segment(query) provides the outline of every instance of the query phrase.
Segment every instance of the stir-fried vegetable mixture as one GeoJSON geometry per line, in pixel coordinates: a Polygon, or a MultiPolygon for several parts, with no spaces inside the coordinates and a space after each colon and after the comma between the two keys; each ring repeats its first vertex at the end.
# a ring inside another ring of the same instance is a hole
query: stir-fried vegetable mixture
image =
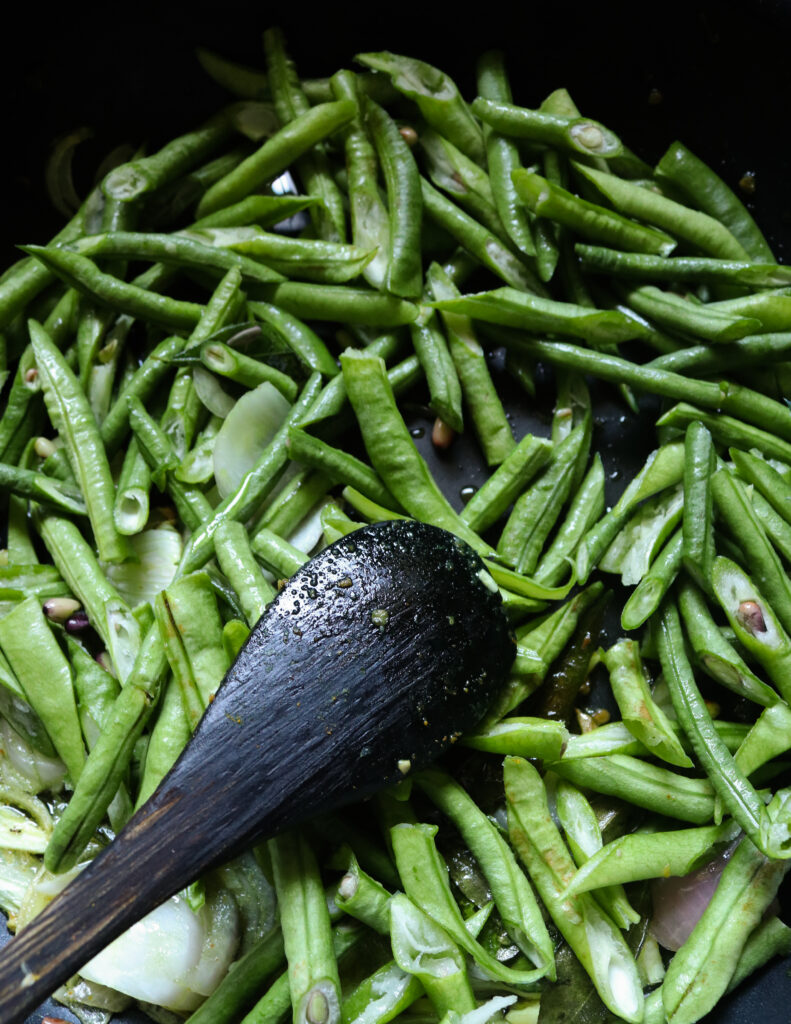
{"type": "Polygon", "coordinates": [[[478,96],[469,102],[440,68],[390,52],[364,53],[328,80],[300,79],[278,30],[267,31],[262,72],[202,51],[200,63],[236,100],[195,130],[107,172],[50,245],[31,245],[0,281],[0,475],[8,532],[0,570],[0,903],[13,932],[23,928],[150,796],[184,747],[235,655],[283,581],[320,548],[370,522],[410,516],[457,533],[486,560],[518,639],[513,671],[484,721],[439,764],[365,803],[273,839],[193,883],[94,958],[56,997],[95,1024],[137,1002],[155,1021],[200,1024],[382,1024],[389,1022],[553,1024],[585,1005],[585,1020],[693,1024],[748,974],[791,947],[791,930],[775,916],[775,895],[791,859],[791,576],[791,381],[791,268],[779,266],[750,213],[722,179],[677,141],[652,168],[558,88],[534,110],[515,104],[501,55],[488,52],[477,65],[478,96]],[[589,387],[620,402],[624,416],[659,409],[654,449],[609,509],[589,387]],[[434,446],[451,451],[462,431],[474,436],[489,475],[461,507],[437,485],[408,425],[414,402],[432,410],[434,446]],[[547,409],[546,429],[517,437],[503,404],[547,409]],[[601,632],[614,608],[624,635],[601,632]]]}

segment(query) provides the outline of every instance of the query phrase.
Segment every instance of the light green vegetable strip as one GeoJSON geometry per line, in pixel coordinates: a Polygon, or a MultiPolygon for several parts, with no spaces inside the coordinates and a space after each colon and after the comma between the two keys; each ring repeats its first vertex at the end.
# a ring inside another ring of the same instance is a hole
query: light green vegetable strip
{"type": "MultiPolygon", "coordinates": [[[[538,967],[544,967],[549,978],[555,978],[553,946],[531,888],[513,853],[494,825],[462,787],[447,774],[439,770],[425,770],[416,777],[418,785],[456,826],[465,842],[476,858],[491,890],[495,903],[508,932],[525,955],[538,967]]],[[[561,723],[545,723],[552,726],[561,723]]]]}
{"type": "Polygon", "coordinates": [[[642,665],[638,642],[623,638],[603,653],[602,660],[609,673],[612,690],[624,723],[629,730],[653,755],[678,767],[693,767],[693,763],[685,753],[666,715],[653,698],[642,665]]]}
{"type": "MultiPolygon", "coordinates": [[[[599,823],[594,809],[581,792],[565,780],[559,780],[556,790],[556,812],[574,861],[579,869],[603,847],[599,823]]],[[[622,887],[618,883],[604,887],[598,888],[594,895],[597,901],[608,916],[623,930],[640,921],[640,916],[631,905],[622,887]]]]}
{"type": "Polygon", "coordinates": [[[488,976],[511,985],[531,985],[546,973],[546,967],[527,971],[507,967],[489,953],[467,932],[458,906],[451,892],[447,868],[434,844],[437,826],[401,824],[391,828],[391,837],[396,864],[407,896],[418,905],[468,953],[488,976]]]}
{"type": "Polygon", "coordinates": [[[663,1004],[668,1024],[693,1024],[713,1008],[727,989],[747,939],[774,898],[789,863],[769,860],[745,837],[726,865],[713,897],[687,940],[671,961],[661,989],[663,1004]]]}
{"type": "Polygon", "coordinates": [[[76,786],[84,765],[86,757],[75,697],[71,670],[43,614],[39,600],[33,595],[18,604],[15,609],[0,619],[0,644],[17,679],[21,685],[27,699],[41,720],[58,754],[66,765],[72,784],[76,786]]]}
{"type": "Polygon", "coordinates": [[[157,703],[159,692],[168,664],[157,626],[153,624],[147,631],[128,679],[115,701],[98,740],[88,756],[74,794],[56,825],[45,855],[45,867],[55,873],[71,870],[79,860],[106,812],[128,770],[136,743],[157,703]]]}
{"type": "Polygon", "coordinates": [[[568,731],[563,723],[542,718],[520,717],[508,717],[489,727],[465,734],[460,741],[464,746],[497,754],[512,754],[532,759],[551,761],[560,759],[570,738],[568,731]]]}
{"type": "Polygon", "coordinates": [[[340,987],[337,962],[333,946],[331,925],[323,886],[314,854],[305,838],[300,833],[287,833],[269,841],[268,848],[271,859],[286,954],[294,1024],[310,1023],[335,1024],[340,1018],[340,987]]]}
{"type": "Polygon", "coordinates": [[[470,528],[480,533],[485,531],[500,518],[523,488],[547,462],[553,449],[550,442],[527,433],[506,459],[489,477],[469,501],[461,512],[460,517],[470,528]]]}
{"type": "Polygon", "coordinates": [[[706,860],[715,845],[728,843],[737,837],[740,830],[738,825],[730,819],[722,824],[663,832],[647,831],[624,835],[605,845],[580,867],[567,888],[566,895],[574,895],[608,885],[621,884],[647,879],[687,875],[706,860]]]}
{"type": "Polygon", "coordinates": [[[464,954],[451,936],[417,905],[400,892],[392,898],[390,905],[390,935],[395,962],[401,970],[416,977],[420,982],[440,1019],[450,1010],[468,1012],[475,1009],[476,1003],[468,976],[464,954]]]}
{"type": "Polygon", "coordinates": [[[340,356],[346,389],[358,420],[369,458],[384,483],[403,508],[417,519],[445,528],[465,540],[482,556],[495,553],[457,515],[442,494],[419,453],[396,405],[383,360],[359,350],[348,350],[340,356]]]}
{"type": "Polygon", "coordinates": [[[590,977],[603,1002],[616,1015],[635,1024],[640,1024],[643,1017],[643,994],[636,963],[619,930],[589,894],[583,894],[567,899],[564,893],[575,873],[575,865],[550,815],[544,784],[535,768],[526,760],[509,756],[505,763],[504,776],[510,836],[554,922],[590,977]]]}
{"type": "Polygon", "coordinates": [[[275,590],[264,577],[252,553],[247,532],[242,524],[230,521],[224,521],[218,527],[214,535],[215,551],[219,565],[238,595],[248,623],[252,627],[263,614],[267,606],[275,597],[275,590]]]}
{"type": "Polygon", "coordinates": [[[131,554],[124,540],[116,529],[113,517],[114,487],[107,458],[92,409],[74,373],[57,347],[38,323],[32,320],[29,325],[32,346],[50,419],[65,445],[71,466],[85,501],[100,558],[107,562],[122,562],[131,554]]]}
{"type": "Polygon", "coordinates": [[[178,580],[158,595],[155,604],[156,617],[169,664],[181,689],[185,711],[191,730],[195,728],[206,707],[218,688],[228,668],[228,663],[222,640],[222,626],[216,600],[209,576],[205,573],[196,573],[178,580]]]}
{"type": "Polygon", "coordinates": [[[791,709],[783,702],[778,702],[772,706],[765,708],[734,755],[734,760],[740,770],[747,776],[751,774],[764,764],[791,749],[791,709]]]}

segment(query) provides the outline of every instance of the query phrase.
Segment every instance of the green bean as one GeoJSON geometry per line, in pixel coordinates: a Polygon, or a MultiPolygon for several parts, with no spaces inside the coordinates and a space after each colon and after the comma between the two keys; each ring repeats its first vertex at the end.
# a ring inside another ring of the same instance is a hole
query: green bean
{"type": "Polygon", "coordinates": [[[206,271],[211,275],[220,276],[230,269],[238,269],[246,281],[269,285],[285,279],[278,270],[251,258],[244,252],[212,242],[214,232],[220,233],[229,229],[206,229],[205,231],[176,234],[137,233],[122,231],[83,237],[71,244],[70,250],[85,257],[114,256],[137,260],[150,260],[161,264],[206,271]]]}
{"type": "Polygon", "coordinates": [[[638,646],[634,640],[622,639],[603,653],[602,660],[609,673],[612,690],[623,720],[629,730],[654,756],[679,767],[692,767],[692,762],[685,753],[666,715],[653,698],[643,669],[638,646]]]}
{"type": "Polygon", "coordinates": [[[185,549],[182,559],[181,572],[188,572],[200,567],[210,558],[213,544],[213,534],[219,522],[225,519],[243,521],[250,517],[273,489],[288,460],[286,443],[290,427],[296,424],[315,398],[320,388],[320,375],[316,373],[305,384],[298,400],[291,408],[283,423],[251,469],[244,477],[236,489],[216,507],[212,518],[200,526],[193,534],[185,549]]]}
{"type": "Polygon", "coordinates": [[[581,338],[595,345],[614,343],[641,337],[644,331],[638,322],[619,311],[597,310],[544,298],[511,288],[499,288],[494,290],[437,301],[431,304],[442,311],[466,315],[473,319],[534,332],[550,332],[581,338]]]}
{"type": "Polygon", "coordinates": [[[772,823],[766,828],[767,818],[762,800],[737,766],[714,728],[709,711],[695,683],[693,674],[685,653],[678,614],[674,606],[666,604],[661,615],[658,645],[664,675],[670,689],[674,709],[684,731],[693,745],[696,755],[718,796],[749,837],[753,838],[762,850],[772,857],[791,857],[791,847],[782,823],[772,823]]]}
{"type": "Polygon", "coordinates": [[[308,561],[308,556],[284,539],[265,527],[261,527],[251,539],[251,548],[253,552],[265,565],[268,569],[276,574],[281,578],[289,578],[303,565],[308,561]]]}
{"type": "Polygon", "coordinates": [[[734,755],[735,762],[745,776],[749,776],[767,762],[786,752],[791,744],[791,712],[785,703],[780,701],[763,711],[734,755]]]}
{"type": "Polygon", "coordinates": [[[779,403],[745,387],[725,381],[717,383],[689,379],[678,374],[639,365],[605,352],[589,350],[562,342],[528,340],[512,343],[519,349],[545,358],[551,363],[572,368],[599,378],[629,385],[636,388],[684,402],[688,401],[743,418],[749,424],[779,435],[781,439],[791,439],[791,412],[779,403]]]}
{"type": "Polygon", "coordinates": [[[175,479],[173,471],[178,464],[178,455],[169,438],[157,423],[151,418],[137,399],[132,396],[129,400],[130,423],[140,450],[151,471],[152,479],[160,490],[168,492],[174,503],[181,518],[190,529],[197,530],[213,516],[212,507],[203,492],[175,479]]]}
{"type": "MultiPolygon", "coordinates": [[[[486,124],[484,128],[484,143],[495,205],[501,221],[513,244],[526,256],[536,256],[536,249],[528,218],[516,194],[511,175],[520,165],[518,149],[515,142],[486,124]]],[[[478,60],[477,76],[480,95],[486,99],[506,103],[512,103],[511,91],[505,71],[503,56],[500,52],[490,51],[478,60]]]]}
{"type": "Polygon", "coordinates": [[[340,356],[347,393],[359,422],[367,452],[376,471],[401,506],[415,518],[441,525],[464,539],[481,554],[491,554],[491,549],[456,514],[441,493],[417,449],[395,404],[383,361],[362,351],[349,350],[340,356]]]}
{"type": "Polygon", "coordinates": [[[260,267],[255,279],[260,280],[266,276],[270,280],[286,277],[331,284],[349,281],[359,276],[376,255],[375,248],[364,249],[359,246],[318,239],[294,238],[249,227],[210,228],[199,231],[192,229],[187,234],[200,242],[205,240],[222,251],[239,255],[246,261],[245,266],[251,261],[260,267]]]}
{"type": "Polygon", "coordinates": [[[486,815],[482,812],[465,790],[448,775],[436,769],[422,771],[417,777],[417,784],[455,825],[478,862],[490,888],[499,913],[510,935],[528,959],[537,967],[544,967],[550,980],[555,978],[553,947],[531,888],[508,845],[486,815]]]}
{"type": "Polygon", "coordinates": [[[707,674],[737,694],[764,706],[770,706],[778,701],[778,694],[757,676],[753,672],[724,637],[711,616],[702,594],[689,581],[683,581],[678,590],[678,602],[687,636],[696,656],[697,661],[707,674]]]}
{"type": "Polygon", "coordinates": [[[20,603],[0,620],[0,643],[13,673],[23,689],[25,697],[40,719],[54,747],[66,766],[72,785],[76,786],[85,763],[85,754],[70,668],[42,612],[39,599],[32,596],[20,603]]]}
{"type": "Polygon", "coordinates": [[[759,331],[770,332],[781,332],[791,330],[791,295],[788,288],[765,290],[742,297],[708,303],[707,307],[711,313],[756,319],[761,325],[759,331]]]}
{"type": "MultiPolygon", "coordinates": [[[[320,238],[341,241],[345,240],[345,222],[343,200],[339,189],[332,177],[325,148],[322,143],[318,142],[310,150],[301,154],[296,161],[298,171],[308,194],[320,198],[321,204],[310,208],[311,218],[315,229],[320,238]]],[[[264,31],[263,39],[269,83],[277,115],[283,125],[287,125],[310,110],[310,103],[303,91],[294,65],[286,51],[282,32],[275,27],[264,31]]]]}
{"type": "Polygon", "coordinates": [[[156,619],[168,662],[181,691],[184,709],[190,729],[194,730],[227,671],[228,664],[222,643],[222,627],[216,601],[208,575],[204,573],[196,573],[179,579],[159,593],[154,603],[156,619]]]}
{"type": "Polygon", "coordinates": [[[568,496],[572,481],[571,471],[587,439],[585,424],[580,424],[554,449],[547,467],[535,483],[517,499],[498,542],[497,551],[501,559],[516,566],[519,572],[531,573],[537,564],[544,544],[568,496]]]}
{"type": "Polygon", "coordinates": [[[421,130],[419,140],[420,148],[425,157],[427,174],[433,184],[443,192],[449,194],[472,218],[480,223],[504,244],[513,248],[496,208],[490,178],[482,167],[466,156],[449,141],[429,128],[421,130]]]}
{"type": "Polygon", "coordinates": [[[102,189],[107,197],[127,203],[158,189],[184,174],[194,166],[203,161],[226,142],[231,135],[232,127],[228,117],[222,114],[208,121],[203,127],[173,140],[155,154],[122,164],[107,175],[102,183],[102,189]]]}
{"type": "Polygon", "coordinates": [[[564,892],[575,873],[574,863],[549,813],[545,787],[539,775],[528,761],[509,756],[505,761],[504,776],[510,837],[555,924],[585,969],[605,1005],[622,1019],[638,1022],[643,1018],[643,995],[634,959],[618,929],[588,893],[567,899],[564,892]]]}
{"type": "MultiPolygon", "coordinates": [[[[449,350],[457,371],[465,400],[468,406],[475,430],[489,466],[501,464],[516,447],[511,428],[490,375],[483,350],[475,335],[470,319],[443,312],[442,317],[447,334],[449,350]]],[[[441,267],[435,263],[428,270],[429,285],[435,298],[451,298],[459,294],[455,286],[441,267]]]]}
{"type": "Polygon", "coordinates": [[[388,245],[388,260],[383,285],[390,294],[406,298],[418,298],[422,292],[422,273],[420,243],[422,215],[421,181],[415,158],[390,115],[376,103],[368,99],[363,106],[365,123],[369,128],[385,181],[389,214],[388,245]]]}
{"type": "Polygon", "coordinates": [[[772,681],[786,700],[791,696],[791,639],[772,608],[749,577],[737,564],[723,556],[717,556],[712,567],[711,584],[715,596],[725,612],[739,642],[745,650],[763,666],[772,681]]]}
{"type": "Polygon", "coordinates": [[[357,985],[343,1000],[343,1024],[385,1024],[399,1015],[424,994],[425,990],[420,978],[415,974],[410,974],[402,970],[395,961],[387,963],[357,985]]]}
{"type": "Polygon", "coordinates": [[[179,331],[190,331],[200,319],[201,307],[195,303],[167,298],[133,284],[124,282],[99,270],[90,259],[70,250],[32,246],[22,247],[64,281],[99,304],[143,320],[149,320],[168,329],[179,331]]]}
{"type": "Polygon", "coordinates": [[[390,938],[396,965],[404,972],[415,977],[429,998],[437,1016],[440,1020],[450,1011],[472,1012],[476,1004],[462,950],[451,935],[421,909],[419,904],[399,892],[391,901],[390,938]]]}
{"type": "Polygon", "coordinates": [[[330,478],[323,472],[310,470],[298,473],[287,482],[274,496],[250,529],[249,533],[254,534],[260,526],[265,526],[281,536],[288,537],[311,510],[325,497],[331,486],[330,478]]]}
{"type": "Polygon", "coordinates": [[[31,342],[42,382],[49,416],[66,446],[70,462],[84,499],[98,549],[100,558],[109,562],[123,561],[130,555],[126,545],[116,529],[112,516],[114,489],[106,454],[100,439],[95,419],[76,378],[55,346],[38,323],[30,321],[31,342]]]}
{"type": "Polygon", "coordinates": [[[465,734],[460,741],[463,745],[477,750],[504,755],[511,754],[537,760],[554,761],[560,759],[570,738],[568,731],[562,722],[540,718],[521,717],[507,717],[492,725],[481,724],[475,732],[465,734]]]}
{"type": "Polygon", "coordinates": [[[736,195],[716,173],[679,142],[673,142],[656,166],[656,174],[660,183],[669,182],[687,196],[695,205],[720,222],[737,238],[753,261],[773,262],[773,254],[756,223],[736,195]]]}
{"type": "Polygon", "coordinates": [[[459,516],[471,529],[482,534],[501,517],[524,487],[547,462],[552,450],[550,443],[542,438],[537,438],[531,434],[526,434],[502,463],[481,486],[467,503],[459,516]]]}
{"type": "Polygon", "coordinates": [[[25,497],[35,501],[51,504],[55,508],[64,512],[79,515],[87,515],[86,506],[79,488],[74,487],[64,481],[57,481],[41,473],[0,462],[0,486],[6,493],[25,497]]]}
{"type": "Polygon", "coordinates": [[[353,852],[350,851],[346,872],[339,883],[335,896],[336,905],[344,912],[365,924],[380,934],[387,935],[390,929],[389,912],[389,904],[392,896],[382,885],[363,870],[353,852]]]}
{"type": "Polygon", "coordinates": [[[507,967],[484,949],[466,930],[459,908],[452,895],[446,866],[435,846],[436,826],[401,824],[391,830],[394,855],[406,895],[438,925],[494,979],[513,985],[529,985],[545,975],[548,965],[529,970],[507,967]]]}
{"type": "Polygon", "coordinates": [[[719,469],[712,478],[712,486],[716,510],[731,535],[745,553],[758,584],[774,608],[780,621],[787,630],[791,631],[791,586],[780,561],[752,507],[745,485],[726,469],[719,469]]]}
{"type": "Polygon", "coordinates": [[[360,78],[347,70],[340,70],[330,79],[334,99],[352,101],[358,108],[344,131],[344,145],[352,234],[355,244],[366,250],[376,250],[375,258],[362,270],[364,278],[375,288],[380,288],[384,283],[387,270],[389,245],[389,225],[387,208],[379,192],[377,179],[378,163],[375,149],[369,137],[361,112],[360,78]]]}
{"type": "Polygon", "coordinates": [[[201,359],[206,368],[250,388],[254,388],[264,381],[271,382],[290,403],[297,398],[298,387],[295,381],[285,373],[266,363],[239,352],[220,342],[208,342],[201,348],[201,359]]]}
{"type": "Polygon", "coordinates": [[[513,104],[479,97],[473,102],[472,109],[483,121],[505,135],[555,147],[573,153],[607,159],[622,153],[622,144],[615,134],[599,123],[585,118],[572,118],[517,106],[513,104]]]}
{"type": "Polygon", "coordinates": [[[429,315],[410,325],[411,340],[425,377],[429,390],[429,405],[433,412],[455,432],[463,432],[462,393],[456,365],[451,356],[448,343],[433,312],[429,311],[429,315]]]}
{"type": "Polygon", "coordinates": [[[742,260],[749,258],[749,254],[719,219],[691,209],[654,191],[624,180],[616,175],[601,172],[580,164],[575,164],[575,170],[594,186],[621,213],[634,217],[668,231],[675,237],[692,245],[705,253],[725,259],[742,260]]]}
{"type": "Polygon", "coordinates": [[[581,866],[566,890],[567,895],[575,895],[581,892],[595,890],[602,886],[621,884],[647,879],[686,875],[695,869],[713,848],[720,844],[731,842],[738,837],[739,827],[730,819],[722,824],[662,832],[656,831],[638,832],[622,836],[605,845],[581,866]]]}
{"type": "Polygon", "coordinates": [[[113,512],[114,523],[119,534],[130,536],[142,531],[149,517],[149,494],[151,479],[151,471],[140,450],[137,438],[132,438],[127,448],[117,484],[113,512]]]}
{"type": "Polygon", "coordinates": [[[273,136],[265,141],[261,147],[208,189],[198,204],[197,215],[203,217],[247,197],[263,183],[276,177],[300,156],[308,151],[317,143],[344,126],[354,115],[356,105],[347,101],[323,103],[309,109],[292,120],[273,136]]]}
{"type": "Polygon", "coordinates": [[[275,596],[275,591],[263,576],[252,554],[246,530],[239,522],[223,521],[217,528],[214,534],[215,553],[220,567],[229,580],[240,600],[248,624],[253,627],[275,596]]]}
{"type": "Polygon", "coordinates": [[[114,703],[106,725],[86,761],[73,796],[57,823],[45,854],[47,869],[56,873],[68,870],[76,864],[116,793],[129,764],[135,745],[156,705],[160,686],[167,670],[167,662],[156,625],[152,625],[147,632],[129,677],[114,703]]]}
{"type": "MultiPolygon", "coordinates": [[[[555,794],[558,819],[565,835],[566,841],[578,870],[602,848],[601,830],[595,811],[583,794],[563,779],[557,782],[555,794]]],[[[621,885],[617,883],[597,888],[594,897],[604,911],[618,927],[624,930],[640,921],[640,916],[631,905],[621,885]]]]}
{"type": "Polygon", "coordinates": [[[320,201],[315,197],[300,195],[253,195],[194,222],[190,226],[190,230],[256,225],[262,228],[269,228],[289,219],[320,201]]]}
{"type": "Polygon", "coordinates": [[[350,485],[380,504],[399,510],[400,507],[374,470],[351,454],[329,445],[299,428],[293,427],[289,430],[288,439],[289,456],[298,463],[322,470],[335,484],[350,485]]]}
{"type": "Polygon", "coordinates": [[[544,287],[532,271],[514,255],[510,249],[486,228],[432,186],[425,178],[421,178],[422,199],[426,216],[446,232],[479,262],[512,288],[540,295],[546,294],[544,287]]]}
{"type": "Polygon", "coordinates": [[[710,431],[697,420],[688,426],[685,437],[685,447],[683,541],[682,557],[686,569],[699,586],[707,590],[714,553],[713,522],[713,496],[710,481],[716,466],[716,459],[710,431]]]}
{"type": "Polygon", "coordinates": [[[627,523],[616,536],[599,561],[599,568],[607,572],[620,573],[623,585],[638,584],[648,571],[652,561],[659,551],[664,541],[675,529],[681,518],[683,510],[684,496],[681,487],[677,486],[651,498],[633,512],[627,523]]]}
{"type": "Polygon", "coordinates": [[[724,343],[738,340],[761,330],[761,321],[753,317],[727,314],[716,310],[712,304],[697,304],[651,285],[645,285],[624,291],[624,298],[630,308],[669,331],[702,339],[711,343],[724,343]]]}
{"type": "Polygon", "coordinates": [[[702,282],[714,284],[738,284],[756,288],[779,287],[791,285],[791,267],[783,266],[770,262],[756,263],[730,258],[694,257],[667,257],[645,254],[621,252],[613,249],[577,243],[574,248],[583,269],[589,272],[642,280],[670,282],[702,282]]]}
{"type": "Polygon", "coordinates": [[[558,529],[550,546],[539,561],[534,574],[535,580],[548,586],[556,585],[562,577],[571,562],[571,556],[584,535],[589,531],[604,513],[604,471],[600,455],[596,453],[586,476],[573,498],[564,521],[558,529]]]}
{"type": "Polygon", "coordinates": [[[629,251],[668,256],[676,246],[675,240],[664,232],[642,225],[606,208],[576,197],[567,190],[539,175],[523,169],[513,171],[512,177],[517,193],[524,204],[538,217],[545,217],[573,230],[577,234],[594,242],[601,243],[629,251]]]}
{"type": "Polygon", "coordinates": [[[761,457],[751,452],[746,452],[731,447],[729,454],[740,475],[760,493],[766,500],[783,518],[787,523],[791,522],[791,485],[785,477],[761,457]]]}
{"type": "Polygon", "coordinates": [[[212,415],[204,428],[199,434],[192,447],[185,455],[180,464],[174,471],[174,475],[180,482],[188,484],[205,484],[213,478],[213,455],[214,447],[219,430],[223,422],[221,417],[212,415]]]}
{"type": "Polygon", "coordinates": [[[738,963],[729,983],[727,991],[731,992],[749,976],[777,955],[787,956],[791,949],[791,930],[776,917],[772,916],[764,919],[749,935],[739,957],[738,963]]]}
{"type": "Polygon", "coordinates": [[[778,437],[770,430],[764,430],[731,416],[717,413],[710,413],[683,402],[670,409],[657,421],[657,425],[685,429],[692,420],[699,420],[707,427],[716,441],[725,445],[732,445],[747,449],[756,448],[766,456],[784,461],[791,461],[791,444],[778,437]]]}
{"type": "MultiPolygon", "coordinates": [[[[264,286],[258,289],[265,299],[280,311],[308,320],[333,321],[377,327],[396,327],[408,324],[416,320],[419,314],[419,308],[411,301],[361,288],[345,287],[330,285],[313,285],[301,282],[285,282],[277,285],[264,286]]],[[[260,302],[250,304],[251,310],[255,313],[260,302]]]]}
{"type": "Polygon", "coordinates": [[[523,656],[530,666],[530,674],[526,677],[512,673],[507,683],[496,696],[482,724],[481,728],[489,728],[515,708],[543,681],[550,667],[563,651],[577,628],[581,617],[602,595],[603,585],[598,581],[576,595],[559,608],[538,620],[534,620],[517,632],[517,664],[523,656]]]}
{"type": "Polygon", "coordinates": [[[726,865],[714,894],[688,939],[670,962],[661,990],[662,1002],[670,1024],[684,1024],[696,1021],[711,1010],[726,991],[750,932],[757,926],[764,912],[773,900],[788,865],[767,859],[749,839],[744,838],[726,865]]]}
{"type": "MultiPolygon", "coordinates": [[[[667,592],[673,584],[682,566],[683,535],[681,530],[676,530],[659,553],[655,557],[624,605],[621,617],[622,628],[630,630],[639,628],[658,608],[667,592]]],[[[688,498],[684,500],[684,511],[686,512],[688,498]]]]}
{"type": "Polygon", "coordinates": [[[552,763],[551,770],[581,788],[606,795],[615,796],[639,807],[683,821],[701,825],[711,820],[714,812],[714,794],[711,786],[707,780],[688,778],[664,768],[658,767],[628,755],[615,754],[574,759],[565,759],[552,763]]]}
{"type": "Polygon", "coordinates": [[[358,54],[355,58],[358,62],[389,75],[393,86],[400,92],[416,103],[424,119],[439,133],[443,135],[469,157],[482,165],[485,157],[482,133],[480,128],[452,79],[439,69],[422,61],[385,51],[381,52],[358,54]]]}
{"type": "Polygon", "coordinates": [[[136,811],[148,800],[177,759],[190,739],[192,732],[181,688],[176,679],[171,676],[165,687],[159,703],[156,719],[150,733],[146,750],[144,767],[135,806],[136,811]]]}

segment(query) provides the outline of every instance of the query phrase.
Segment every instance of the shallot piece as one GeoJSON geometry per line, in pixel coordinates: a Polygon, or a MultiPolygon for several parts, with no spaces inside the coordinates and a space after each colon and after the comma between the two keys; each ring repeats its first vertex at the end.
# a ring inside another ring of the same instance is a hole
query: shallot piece
{"type": "Polygon", "coordinates": [[[649,932],[659,944],[668,950],[677,951],[686,941],[711,900],[725,866],[738,844],[738,840],[728,846],[716,857],[688,875],[655,879],[651,886],[652,898],[654,911],[649,932]]]}

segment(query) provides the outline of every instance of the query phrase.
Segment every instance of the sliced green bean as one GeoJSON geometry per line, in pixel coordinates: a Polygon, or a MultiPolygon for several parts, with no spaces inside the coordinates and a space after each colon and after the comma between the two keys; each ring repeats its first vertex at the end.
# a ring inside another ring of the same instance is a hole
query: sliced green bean
{"type": "Polygon", "coordinates": [[[604,207],[579,198],[560,186],[539,175],[523,169],[513,171],[512,178],[521,201],[538,217],[545,217],[569,228],[582,237],[593,241],[629,251],[668,256],[676,246],[675,240],[666,233],[640,224],[604,207]]]}
{"type": "Polygon", "coordinates": [[[253,556],[246,530],[242,524],[230,521],[220,523],[214,534],[215,551],[219,565],[238,595],[248,623],[252,627],[263,614],[267,606],[275,597],[274,589],[263,576],[253,556]]]}
{"type": "Polygon", "coordinates": [[[639,1023],[643,1017],[643,995],[634,958],[616,926],[588,893],[566,899],[565,891],[575,872],[575,865],[550,815],[543,781],[530,763],[520,758],[508,757],[505,762],[504,775],[510,837],[555,924],[587,972],[605,1005],[622,1019],[639,1023]]]}
{"type": "Polygon", "coordinates": [[[714,284],[739,284],[754,288],[782,287],[791,285],[791,267],[779,265],[771,262],[755,263],[737,259],[687,256],[677,257],[667,257],[638,253],[628,253],[604,247],[593,246],[577,243],[574,248],[583,269],[589,272],[645,281],[680,282],[702,282],[714,284]]]}

